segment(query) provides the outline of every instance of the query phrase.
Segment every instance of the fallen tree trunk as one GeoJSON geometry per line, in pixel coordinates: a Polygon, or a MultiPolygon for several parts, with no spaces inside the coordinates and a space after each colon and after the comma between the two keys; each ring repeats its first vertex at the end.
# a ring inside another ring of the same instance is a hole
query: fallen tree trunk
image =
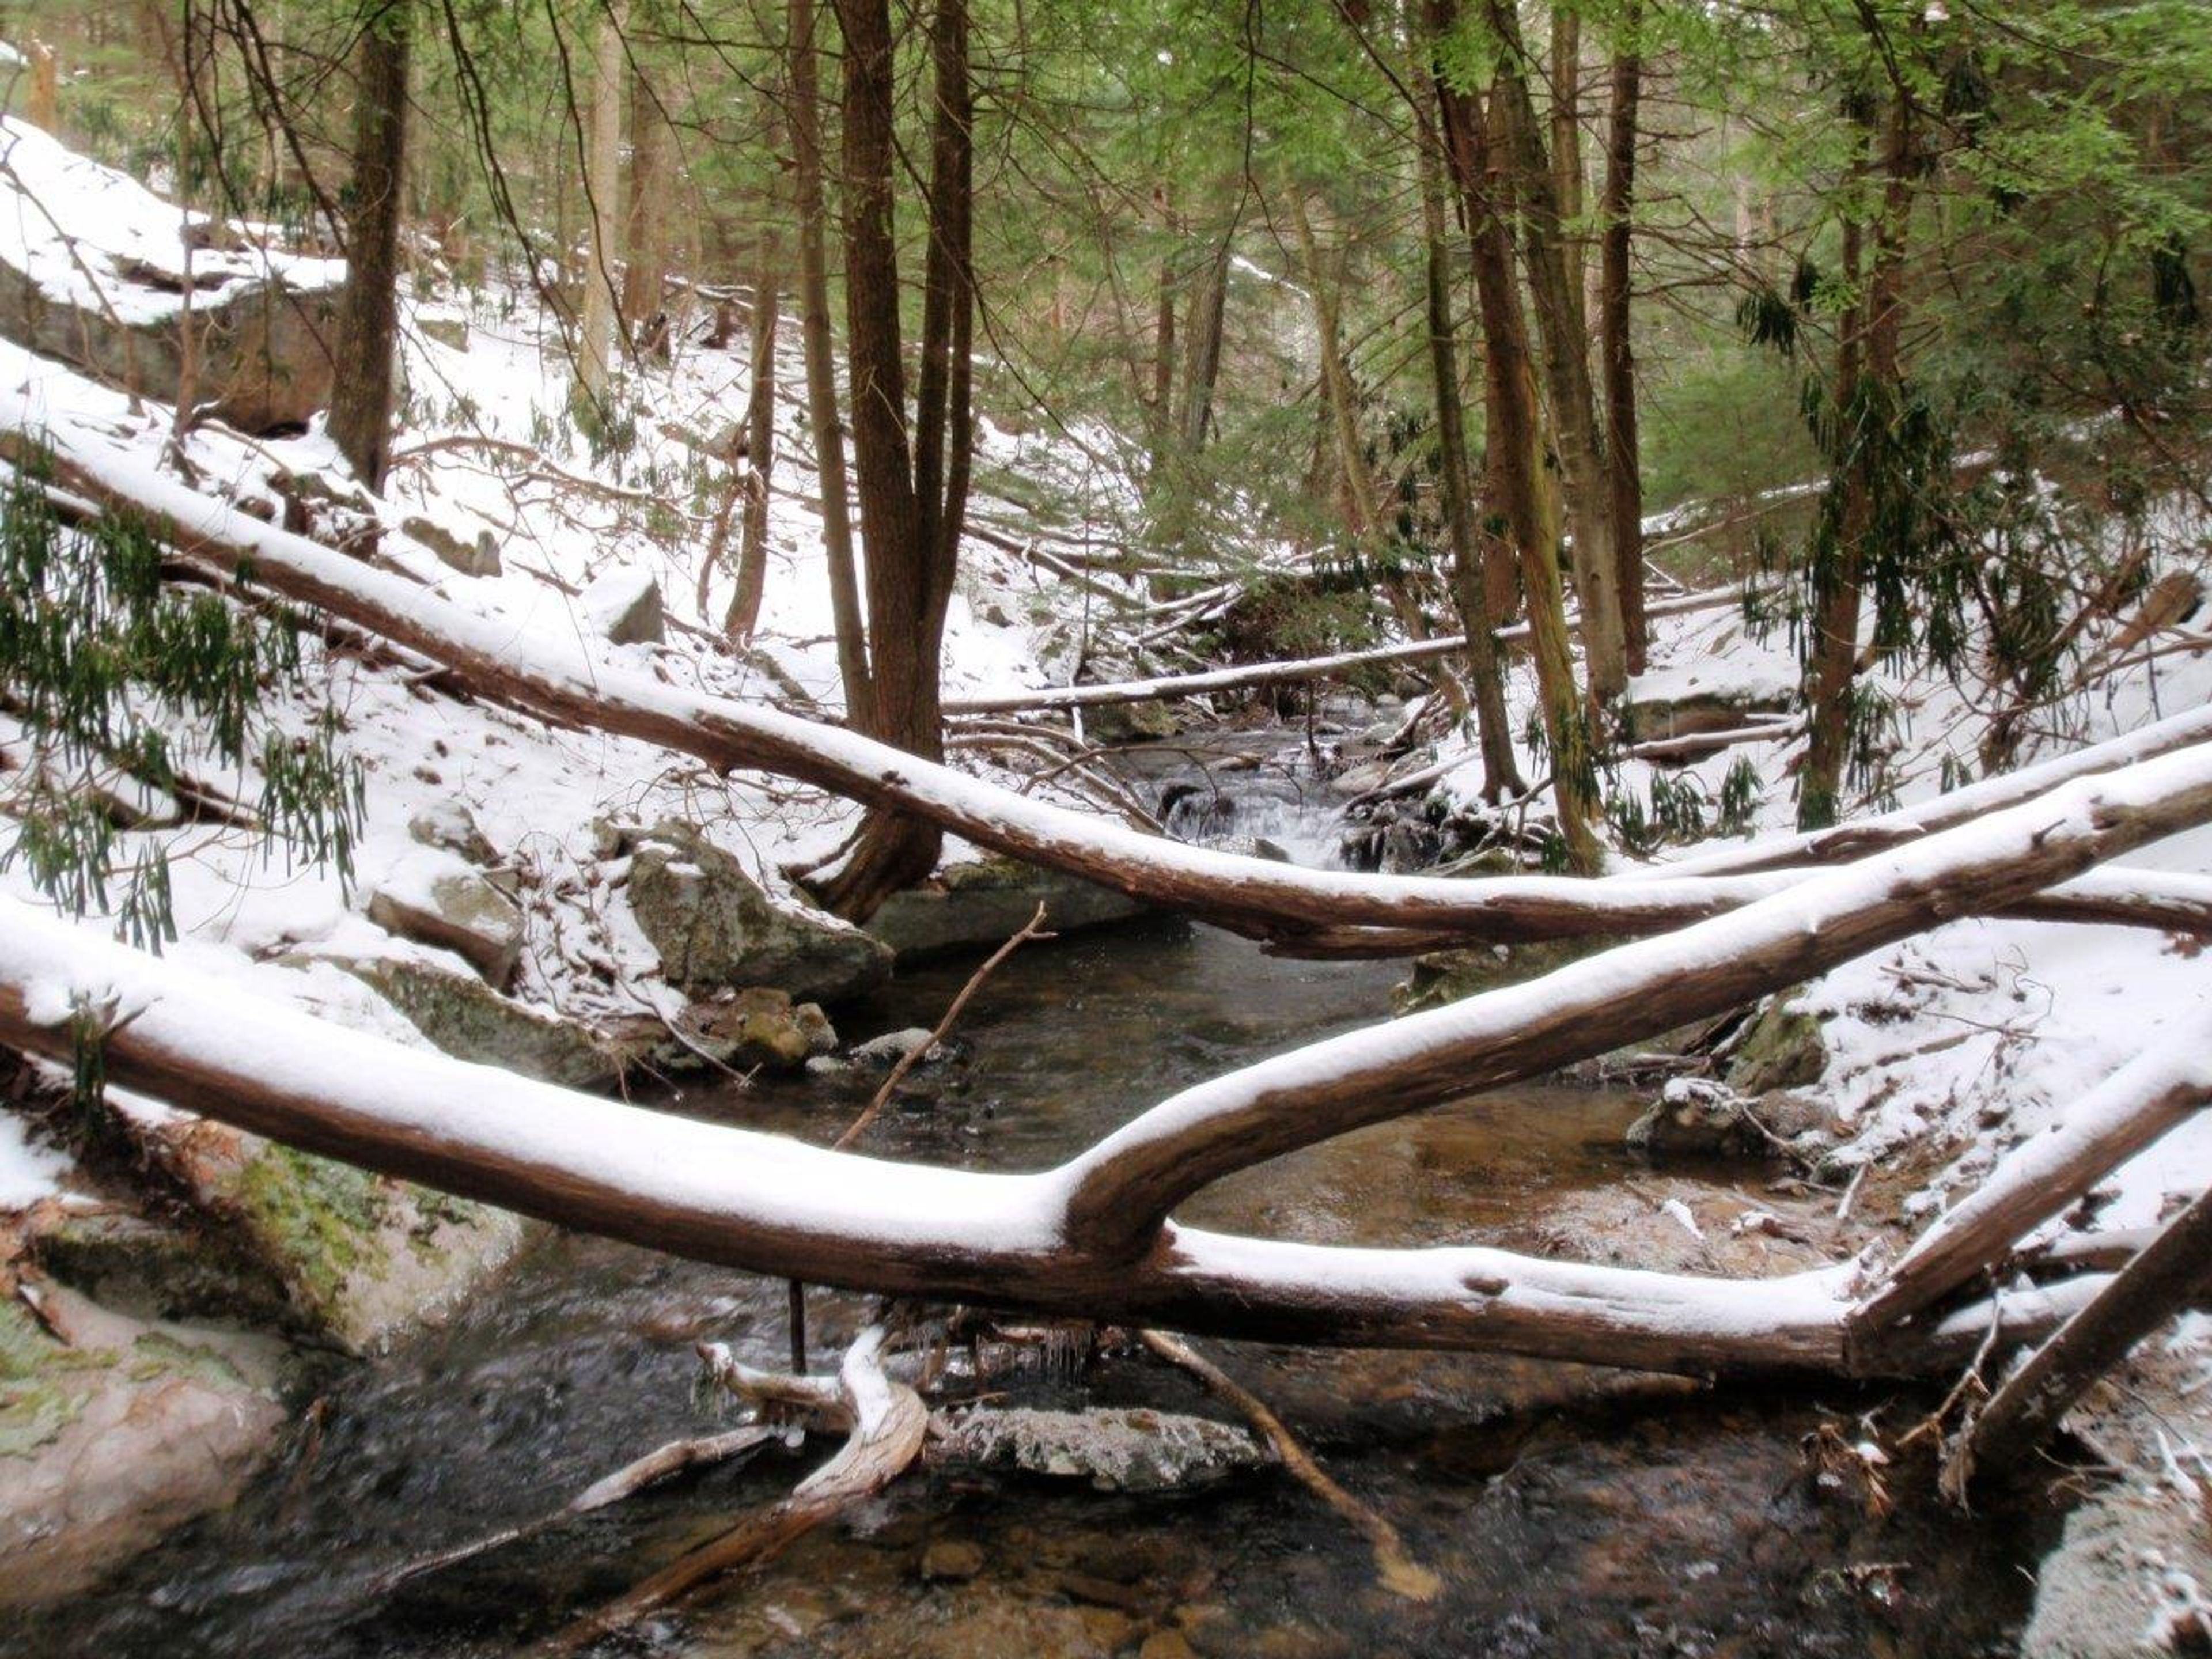
{"type": "MultiPolygon", "coordinates": [[[[1021,1310],[1261,1339],[1364,1346],[1481,1348],[1688,1373],[1777,1367],[1844,1368],[1849,1268],[1743,1282],[1570,1264],[1485,1249],[1356,1249],[1228,1237],[1174,1226],[1172,1206],[1220,1176],[1353,1129],[1538,1073],[1776,990],[1966,909],[2008,903],[2098,859],[2212,817],[2212,750],[2163,757],[1794,886],[1670,939],[1626,945],[1547,976],[1250,1066],[1171,1097],[1060,1170],[998,1176],[888,1163],[592,1098],[334,1026],[179,964],[143,956],[17,902],[0,900],[0,1041],[64,1060],[94,1042],[114,1082],[291,1145],[592,1231],[759,1273],[1021,1310]]],[[[1949,1322],[1883,1349],[1884,1367],[1911,1371],[1951,1341],[1949,1322]]],[[[2014,1329],[2045,1328],[2031,1312],[2014,1329]]]]}
{"type": "MultiPolygon", "coordinates": [[[[228,583],[246,568],[255,586],[319,610],[444,665],[476,694],[565,724],[638,738],[729,770],[755,768],[815,784],[866,805],[901,809],[987,847],[1293,947],[1298,937],[1355,927],[1397,930],[1419,950],[1434,944],[1650,934],[1724,913],[1771,890],[1772,882],[1735,884],[1715,878],[1699,864],[1681,878],[1660,872],[1601,882],[1552,876],[1468,880],[1316,871],[1180,843],[1037,801],[850,732],[754,703],[688,690],[592,660],[571,640],[532,634],[463,610],[423,587],[271,526],[159,475],[95,432],[55,425],[45,433],[58,481],[94,509],[138,513],[210,580],[228,583]]],[[[2212,737],[2212,708],[2173,719],[2087,754],[2097,758],[2030,769],[2044,785],[2212,737]]],[[[1959,817],[1954,804],[1979,790],[1985,806],[2025,797],[1984,785],[1949,796],[1903,823],[1875,819],[1863,837],[1889,845],[1959,817]]],[[[0,390],[0,453],[21,464],[46,453],[31,434],[39,416],[21,391],[0,390]]],[[[1848,855],[1856,845],[1848,825],[1813,844],[1755,853],[1754,871],[1848,855]]]]}
{"type": "MultiPolygon", "coordinates": [[[[1452,659],[1464,653],[1468,643],[1465,635],[1452,635],[1306,659],[1248,665],[1197,673],[1138,681],[1051,687],[985,697],[947,700],[943,708],[947,714],[982,714],[1082,708],[1200,696],[1333,677],[1366,667],[1452,659]]],[[[1741,602],[1741,590],[1730,588],[1689,594],[1653,605],[1650,614],[1663,616],[1724,608],[1741,602]]],[[[1528,637],[1527,623],[1497,629],[1492,636],[1502,643],[1528,637]]]]}
{"type": "Polygon", "coordinates": [[[2212,1059],[2203,1030],[2192,1029],[2136,1060],[2070,1108],[2064,1121],[2008,1152],[1985,1180],[1921,1237],[1892,1269],[1881,1289],[1854,1310],[1849,1322],[1856,1342],[1879,1342],[1884,1331],[1914,1316],[2006,1258],[2014,1241],[2073,1204],[2104,1176],[2212,1102],[2212,1059]]]}
{"type": "Polygon", "coordinates": [[[1960,1438],[1943,1468],[1942,1485],[1953,1497],[1962,1497],[1978,1474],[2015,1468],[2054,1434],[2068,1410],[2096,1380],[2185,1305],[2212,1274],[2212,1192],[2199,1195],[2148,1245],[2005,1380],[1960,1438]]]}

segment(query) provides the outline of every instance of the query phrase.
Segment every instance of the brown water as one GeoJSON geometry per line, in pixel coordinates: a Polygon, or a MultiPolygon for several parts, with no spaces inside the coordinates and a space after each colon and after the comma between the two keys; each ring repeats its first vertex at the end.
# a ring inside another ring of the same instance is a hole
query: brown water
{"type": "MultiPolygon", "coordinates": [[[[1497,1357],[1325,1353],[1212,1344],[1210,1350],[1279,1408],[1342,1484],[1390,1516],[1445,1588],[1427,1603],[1381,1591],[1365,1542],[1301,1487],[1267,1472],[1170,1495],[1113,1495],[1068,1482],[947,1470],[918,1474],[683,1617],[659,1620],[605,1650],[681,1656],[1203,1656],[1501,1655],[1992,1655],[2010,1652],[2047,1522],[2028,1516],[1965,1521],[1923,1502],[1919,1474],[1899,1471],[1893,1509],[1816,1478],[1808,1439],[1869,1409],[1909,1423],[1926,1402],[1831,1394],[1701,1393],[1681,1383],[1497,1357]],[[972,1577],[925,1577],[924,1553],[946,1540],[975,1546],[972,1577]]],[[[384,1597],[374,1575],[412,1556],[539,1513],[651,1446],[727,1421],[694,1397],[694,1340],[724,1339],[758,1364],[784,1363],[784,1286],[592,1239],[551,1236],[449,1325],[336,1379],[291,1449],[234,1510],[186,1528],[105,1591],[0,1630],[0,1653],[134,1659],[243,1655],[507,1657],[781,1491],[826,1452],[818,1443],[682,1482],[384,1597]]],[[[1279,962],[1218,931],[1159,921],[1029,948],[981,994],[963,1025],[962,1054],[876,1126],[871,1151],[1000,1170],[1048,1165],[1184,1083],[1384,1015],[1395,967],[1279,962]]],[[[1492,1241],[1543,1249],[1556,1210],[1602,1184],[1648,1176],[1620,1140],[1638,1103],[1619,1093],[1524,1088],[1371,1130],[1223,1183],[1187,1212],[1211,1225],[1335,1242],[1492,1241]]],[[[1079,1378],[1018,1369],[987,1384],[1017,1402],[1132,1401],[1221,1414],[1184,1376],[1122,1354],[1079,1378]]],[[[851,1118],[873,1080],[691,1093],[680,1109],[828,1139],[851,1118]]],[[[873,1006],[844,1012],[847,1035],[932,1022],[969,970],[955,963],[906,975],[873,1006]]],[[[827,1355],[867,1316],[859,1298],[812,1295],[816,1352],[827,1355]]],[[[1694,1173],[1733,1184],[1757,1176],[1718,1169],[1694,1173]]]]}

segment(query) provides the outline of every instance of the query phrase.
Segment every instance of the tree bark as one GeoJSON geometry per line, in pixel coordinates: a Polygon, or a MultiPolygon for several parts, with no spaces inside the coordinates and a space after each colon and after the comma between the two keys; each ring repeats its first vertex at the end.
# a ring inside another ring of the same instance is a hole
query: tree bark
{"type": "Polygon", "coordinates": [[[757,625],[766,585],[769,489],[775,465],[775,401],[777,384],[776,349],[780,318],[781,234],[772,220],[765,220],[759,229],[750,335],[750,382],[744,420],[747,468],[740,517],[739,550],[735,588],[724,620],[724,635],[735,641],[750,641],[757,625]]]}
{"type": "MultiPolygon", "coordinates": [[[[868,734],[932,762],[943,756],[939,655],[964,520],[971,442],[971,115],[965,0],[939,0],[930,23],[934,107],[921,342],[911,451],[908,446],[898,274],[893,222],[895,54],[887,0],[838,0],[845,41],[844,70],[848,343],[859,501],[865,538],[871,692],[868,734]]],[[[872,812],[849,858],[821,887],[825,904],[852,919],[869,915],[890,893],[926,878],[935,866],[941,838],[934,824],[897,812],[872,812]]]]}
{"type": "Polygon", "coordinates": [[[2068,1410],[2105,1373],[2120,1363],[2132,1348],[2183,1309],[2212,1274],[2212,1191],[2197,1196],[2091,1301],[2007,1378],[1976,1418],[1946,1462],[1942,1484],[1954,1497],[1961,1497],[1978,1474],[2016,1468],[2056,1432],[2068,1410]]]}
{"type": "Polygon", "coordinates": [[[675,181],[671,166],[670,125],[655,92],[642,69],[632,64],[629,101],[630,153],[625,246],[620,311],[632,339],[641,341],[651,334],[654,319],[661,313],[668,258],[668,216],[675,181]]]}
{"type": "MultiPolygon", "coordinates": [[[[1885,184],[1863,295],[1842,325],[1832,416],[1835,533],[1832,548],[1814,550],[1813,587],[1815,628],[1809,671],[1808,744],[1799,780],[1798,821],[1801,830],[1825,829],[1838,817],[1851,738],[1850,714],[1856,677],[1865,541],[1874,532],[1875,495],[1885,484],[1872,475],[1884,446],[1870,428],[1895,422],[1900,402],[1901,276],[1910,202],[1914,144],[1910,102],[1901,94],[1891,100],[1879,163],[1885,184]]],[[[1856,287],[1863,234],[1859,222],[1848,218],[1843,230],[1845,283],[1856,287]]]]}
{"type": "Polygon", "coordinates": [[[1642,528],[1643,506],[1632,310],[1632,217],[1643,66],[1635,37],[1641,7],[1632,0],[1620,21],[1626,36],[1613,59],[1609,75],[1611,103],[1602,201],[1599,322],[1609,503],[1627,672],[1640,675],[1648,668],[1649,639],[1642,528]]]}
{"type": "MultiPolygon", "coordinates": [[[[1426,319],[1437,415],[1441,495],[1450,550],[1449,586],[1464,630],[1468,678],[1483,763],[1483,796],[1492,805],[1527,789],[1516,767],[1492,614],[1488,605],[1460,386],[1456,325],[1452,312],[1441,162],[1442,132],[1431,111],[1420,110],[1416,139],[1425,239],[1426,319]]],[[[1433,88],[1423,87],[1420,94],[1433,100],[1433,88]]]]}
{"type": "Polygon", "coordinates": [[[1621,695],[1627,672],[1602,438],[1596,415],[1580,291],[1568,264],[1567,234],[1553,159],[1548,157],[1528,86],[1529,65],[1515,8],[1507,0],[1486,0],[1490,25],[1501,47],[1491,100],[1504,146],[1498,160],[1511,168],[1523,263],[1535,307],[1543,368],[1572,539],[1571,567],[1583,623],[1583,639],[1592,698],[1602,705],[1621,695]]]}
{"type": "Polygon", "coordinates": [[[330,422],[331,437],[363,483],[373,491],[380,491],[389,459],[398,345],[399,226],[402,211],[411,0],[390,0],[364,32],[359,54],[359,84],[356,101],[351,214],[346,230],[347,276],[336,341],[337,362],[330,422]]]}
{"type": "MultiPolygon", "coordinates": [[[[1553,787],[1559,830],[1573,869],[1595,872],[1602,860],[1594,827],[1599,817],[1590,718],[1575,678],[1557,556],[1557,537],[1547,516],[1540,470],[1540,419],[1528,357],[1527,330],[1513,274],[1511,246],[1487,113],[1471,92],[1437,81],[1447,156],[1468,222],[1471,258],[1485,343],[1487,467],[1501,515],[1516,550],[1539,685],[1539,699],[1553,764],[1553,787]]],[[[1455,25],[1456,0],[1429,0],[1431,38],[1442,38],[1455,25]]],[[[1595,658],[1588,631],[1594,618],[1584,611],[1585,655],[1595,658]]]]}
{"type": "Polygon", "coordinates": [[[1188,460],[1202,452],[1212,423],[1212,407],[1223,351],[1226,297],[1232,247],[1231,237],[1226,231],[1201,270],[1191,299],[1181,405],[1180,434],[1183,457],[1188,460]]]}
{"type": "Polygon", "coordinates": [[[605,398],[614,366],[617,291],[616,246],[619,211],[622,93],[624,74],[623,33],[628,0],[608,0],[596,30],[584,181],[589,219],[589,258],[583,282],[577,386],[581,402],[596,410],[605,398]]]}
{"type": "Polygon", "coordinates": [[[823,505],[824,553],[848,721],[857,730],[871,730],[872,694],[852,527],[844,428],[836,386],[836,356],[830,306],[816,14],[813,0],[788,0],[789,105],[799,270],[802,335],[809,417],[823,505]]]}

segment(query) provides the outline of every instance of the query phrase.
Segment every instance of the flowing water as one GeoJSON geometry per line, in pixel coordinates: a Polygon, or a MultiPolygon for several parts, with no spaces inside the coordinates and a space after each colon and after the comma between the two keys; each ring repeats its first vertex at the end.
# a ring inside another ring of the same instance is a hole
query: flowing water
{"type": "MultiPolygon", "coordinates": [[[[1812,1448],[1863,1410],[1923,1410],[1847,1393],[1727,1391],[1497,1357],[1335,1354],[1217,1343],[1209,1349],[1280,1410],[1343,1485],[1390,1517],[1444,1588],[1424,1602],[1381,1589],[1365,1540],[1301,1487],[1269,1471],[1170,1494],[1121,1495],[1039,1477],[925,1470],[684,1614],[649,1625],[608,1650],[686,1656],[1267,1655],[1973,1655],[2009,1652],[2045,1519],[1966,1522],[1927,1504],[1907,1474],[1899,1502],[1821,1477],[1812,1448]]],[[[191,1525],[104,1591],[0,1631],[0,1652],[134,1659],[210,1655],[513,1656],[782,1490],[825,1454],[819,1443],[696,1477],[386,1595],[373,1579],[400,1560],[548,1510],[599,1474],[662,1442],[727,1422],[694,1395],[695,1340],[726,1340],[757,1364],[783,1364],[785,1286],[590,1238],[546,1236],[493,1291],[392,1355],[336,1376],[289,1451],[234,1510],[191,1525]]],[[[872,1152],[998,1170],[1048,1165],[1184,1083],[1385,1015],[1395,966],[1279,962],[1216,930],[1163,920],[1027,948],[975,999],[952,1061],[927,1070],[872,1133],[872,1152]]],[[[1523,1088],[1370,1130],[1222,1183],[1186,1212],[1208,1225],[1330,1242],[1491,1241],[1545,1249],[1547,1206],[1638,1171],[1620,1136],[1638,1103],[1617,1092],[1523,1088]]],[[[981,1386],[1026,1403],[1133,1402],[1223,1414],[1188,1379],[1137,1356],[1109,1355],[1085,1375],[1017,1364],[981,1386]]],[[[851,1118],[874,1080],[690,1092],[678,1109],[829,1139],[851,1118]]],[[[959,962],[910,971],[873,1005],[844,1012],[846,1034],[932,1023],[970,969],[959,962]]],[[[1267,793],[1272,830],[1310,857],[1327,838],[1291,767],[1291,796],[1267,793]]],[[[810,1300],[817,1356],[830,1353],[867,1316],[860,1299],[816,1291],[810,1300]]]]}

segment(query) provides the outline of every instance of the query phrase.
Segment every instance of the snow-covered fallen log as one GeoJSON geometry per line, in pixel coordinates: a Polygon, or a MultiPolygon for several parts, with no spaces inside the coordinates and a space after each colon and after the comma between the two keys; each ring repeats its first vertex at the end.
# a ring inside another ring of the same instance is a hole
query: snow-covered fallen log
{"type": "MultiPolygon", "coordinates": [[[[1334,677],[1368,667],[1442,659],[1462,653],[1468,645],[1465,635],[1450,635],[1342,653],[1142,680],[1040,688],[1031,691],[946,701],[944,712],[954,715],[1063,710],[1194,696],[1334,677]]],[[[1741,601],[1738,589],[1709,590],[1653,603],[1648,614],[1661,617],[1723,608],[1741,601]]],[[[1527,638],[1527,624],[1515,624],[1496,632],[1500,642],[1527,638]]]]}
{"type": "MultiPolygon", "coordinates": [[[[885,1162],[595,1099],[332,1025],[11,901],[0,901],[0,1042],[63,1060],[94,1040],[115,1083],[300,1147],[590,1231],[755,1273],[1033,1312],[1267,1339],[1356,1345],[1496,1349],[1662,1370],[1845,1366],[1850,1268],[1742,1281],[1577,1265],[1480,1248],[1345,1249],[1203,1233],[1167,1219],[1174,1206],[1219,1176],[1356,1128],[1538,1073],[1747,1000],[1972,908],[2002,905],[2081,867],[2212,815],[2212,750],[2146,763],[1793,886],[1670,938],[1628,944],[1548,975],[1242,1068],[1171,1097],[1060,1170],[1000,1176],[885,1162]]],[[[1948,1323],[1882,1347],[1881,1366],[1910,1370],[1947,1340],[1948,1323]]]]}
{"type": "MultiPolygon", "coordinates": [[[[1390,930],[1363,939],[1363,954],[1432,948],[1437,944],[1650,934],[1724,913],[1771,892],[1786,877],[1739,879],[1703,860],[1623,879],[1528,877],[1469,880],[1313,870],[1182,843],[1041,802],[848,732],[765,706],[683,688],[592,659],[577,642],[469,611],[414,583],[258,520],[157,472],[144,458],[86,425],[46,424],[24,392],[0,389],[0,450],[20,460],[48,444],[60,483],[100,508],[141,513],[212,580],[230,581],[245,565],[256,586],[329,614],[443,665],[475,693],[568,725],[638,738],[727,770],[757,769],[807,781],[867,805],[909,811],[981,845],[1286,945],[1353,927],[1390,930]]],[[[2212,738],[2212,709],[2177,717],[2093,751],[1946,797],[1902,825],[1883,818],[1761,852],[1747,861],[1752,872],[1835,857],[1901,840],[1961,819],[1967,796],[1987,807],[2024,798],[2015,780],[2034,775],[2045,789],[2066,778],[2212,738]]]]}

